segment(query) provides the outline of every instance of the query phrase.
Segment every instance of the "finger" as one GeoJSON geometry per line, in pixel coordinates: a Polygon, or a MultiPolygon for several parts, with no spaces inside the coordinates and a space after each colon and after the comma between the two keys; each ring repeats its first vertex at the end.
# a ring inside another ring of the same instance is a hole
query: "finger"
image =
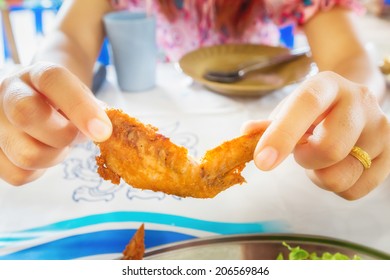
{"type": "Polygon", "coordinates": [[[15,79],[12,84],[5,88],[3,100],[3,106],[4,112],[9,122],[19,129],[26,132],[28,134],[39,141],[49,146],[57,148],[63,148],[69,145],[74,139],[77,136],[78,130],[73,124],[51,106],[43,97],[20,80],[15,79]]]}
{"type": "MultiPolygon", "coordinates": [[[[269,116],[269,119],[272,120],[276,119],[278,115],[281,111],[285,110],[285,105],[286,107],[287,100],[295,98],[296,97],[292,94],[283,99],[272,111],[269,116]]],[[[321,122],[327,114],[330,109],[329,107],[328,109],[318,116],[316,120],[313,122],[312,126],[314,126],[321,122]]],[[[292,102],[291,100],[290,102],[292,102]]]]}
{"type": "Polygon", "coordinates": [[[69,151],[69,147],[62,149],[56,149],[48,146],[40,142],[28,135],[22,132],[13,132],[12,134],[0,135],[0,148],[11,163],[20,168],[26,170],[33,170],[44,169],[55,165],[64,160],[69,151]]]}
{"type": "Polygon", "coordinates": [[[244,123],[243,124],[241,128],[241,133],[244,134],[249,134],[252,132],[258,131],[262,131],[268,127],[271,122],[268,120],[250,120],[244,123]]]}
{"type": "Polygon", "coordinates": [[[285,105],[288,99],[292,97],[292,95],[288,95],[288,96],[282,99],[276,106],[272,111],[269,116],[269,117],[270,120],[274,120],[275,118],[279,113],[279,112],[283,110],[283,108],[285,105]]]}
{"type": "Polygon", "coordinates": [[[365,115],[360,106],[351,106],[349,100],[343,99],[338,102],[329,113],[322,122],[315,127],[311,135],[307,138],[307,142],[301,145],[297,145],[294,150],[294,156],[296,161],[302,166],[309,169],[321,169],[330,166],[343,159],[348,155],[360,136],[366,123],[365,115]]]}
{"type": "Polygon", "coordinates": [[[12,185],[16,186],[20,186],[28,183],[33,181],[42,176],[45,171],[44,169],[40,170],[25,170],[18,167],[11,163],[5,155],[1,149],[0,151],[0,178],[12,185]]]}
{"type": "Polygon", "coordinates": [[[256,148],[255,155],[255,163],[258,168],[264,170],[269,170],[273,168],[289,155],[300,140],[316,121],[318,117],[328,110],[337,99],[339,90],[338,85],[334,79],[329,79],[329,74],[326,73],[318,75],[312,79],[305,82],[293,92],[283,105],[283,110],[280,110],[261,138],[256,148]]]}
{"type": "Polygon", "coordinates": [[[34,66],[28,73],[25,78],[30,80],[36,90],[45,95],[54,106],[63,112],[68,119],[79,129],[86,135],[97,142],[103,141],[110,137],[112,130],[112,125],[104,110],[100,107],[90,90],[75,76],[71,72],[64,68],[50,64],[41,63],[34,66]]]}
{"type": "Polygon", "coordinates": [[[368,154],[372,162],[370,168],[366,169],[361,161],[350,154],[344,159],[329,167],[317,170],[311,170],[307,171],[310,178],[315,184],[322,188],[336,193],[349,200],[357,199],[367,194],[388,176],[390,171],[390,149],[388,145],[390,138],[390,125],[386,117],[381,114],[378,119],[371,110],[370,119],[375,122],[367,125],[367,130],[372,130],[360,136],[357,145],[368,154]],[[377,141],[379,136],[382,141],[377,141]]]}
{"type": "Polygon", "coordinates": [[[362,163],[353,156],[349,155],[344,159],[329,167],[317,170],[307,170],[307,173],[310,179],[318,186],[326,190],[334,192],[343,197],[349,200],[357,199],[367,194],[388,176],[389,172],[390,161],[389,154],[386,158],[383,153],[380,155],[374,154],[371,166],[369,169],[365,169],[362,163]]]}
{"type": "Polygon", "coordinates": [[[365,170],[359,180],[347,190],[337,193],[340,196],[348,200],[355,200],[360,198],[368,194],[380,184],[389,175],[390,157],[389,153],[385,154],[385,153],[379,156],[373,160],[371,168],[365,170]]]}
{"type": "Polygon", "coordinates": [[[306,172],[309,178],[318,186],[323,189],[337,193],[343,192],[349,189],[358,181],[362,174],[364,170],[364,168],[360,162],[355,158],[351,156],[347,156],[344,160],[340,161],[333,165],[322,169],[312,170],[307,170],[306,172]]]}

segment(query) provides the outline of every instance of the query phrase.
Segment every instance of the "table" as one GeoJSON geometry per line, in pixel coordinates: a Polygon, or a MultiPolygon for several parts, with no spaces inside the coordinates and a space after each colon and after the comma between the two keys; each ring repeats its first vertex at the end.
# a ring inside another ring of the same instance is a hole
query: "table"
{"type": "MultiPolygon", "coordinates": [[[[0,181],[0,259],[112,259],[118,257],[137,228],[144,222],[146,228],[145,243],[147,248],[200,237],[248,233],[276,233],[287,232],[320,235],[343,239],[369,246],[390,253],[390,178],[369,195],[357,201],[350,202],[317,187],[306,177],[303,169],[290,157],[273,171],[263,172],[257,169],[251,161],[242,172],[248,183],[232,187],[212,199],[180,198],[150,191],[134,189],[123,183],[117,186],[101,179],[96,172],[95,156],[98,152],[95,144],[88,142],[76,146],[64,162],[48,170],[43,177],[25,186],[16,188],[0,181]]],[[[191,155],[199,158],[209,149],[227,140],[240,135],[240,127],[245,120],[265,118],[276,104],[293,89],[294,84],[265,96],[249,98],[224,96],[207,90],[182,73],[172,64],[159,64],[157,87],[151,91],[136,93],[121,93],[115,83],[115,73],[109,68],[109,82],[105,83],[98,97],[112,106],[118,107],[143,121],[159,128],[161,133],[170,137],[174,143],[187,147],[191,155]]]]}

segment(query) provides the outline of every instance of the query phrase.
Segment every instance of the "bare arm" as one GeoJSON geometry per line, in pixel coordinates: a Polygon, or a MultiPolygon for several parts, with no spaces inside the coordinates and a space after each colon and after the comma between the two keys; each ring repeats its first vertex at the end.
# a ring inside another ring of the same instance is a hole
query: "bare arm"
{"type": "Polygon", "coordinates": [[[95,62],[99,54],[104,37],[103,17],[105,13],[110,12],[111,8],[107,0],[65,0],[58,14],[56,24],[54,28],[46,37],[40,49],[34,58],[34,62],[39,60],[54,62],[66,67],[84,82],[85,84],[90,85],[92,80],[92,70],[95,62]]]}
{"type": "Polygon", "coordinates": [[[385,81],[379,70],[378,66],[372,60],[369,56],[364,46],[363,39],[358,32],[358,17],[352,12],[348,10],[340,8],[335,8],[329,11],[320,13],[307,22],[304,27],[312,52],[315,61],[321,71],[329,70],[335,72],[348,79],[366,86],[377,96],[380,101],[383,98],[385,90],[385,81]]]}

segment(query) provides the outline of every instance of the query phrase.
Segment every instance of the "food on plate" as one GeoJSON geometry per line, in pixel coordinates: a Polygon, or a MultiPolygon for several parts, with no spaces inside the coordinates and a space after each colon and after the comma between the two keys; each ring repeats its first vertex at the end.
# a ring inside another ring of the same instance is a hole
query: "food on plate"
{"type": "Polygon", "coordinates": [[[142,224],[130,240],[123,252],[122,260],[142,260],[144,256],[145,249],[144,238],[144,224],[142,224]]]}
{"type": "Polygon", "coordinates": [[[245,183],[245,179],[240,174],[247,162],[252,160],[255,147],[263,131],[242,136],[225,142],[211,150],[207,151],[203,158],[199,161],[190,156],[186,148],[172,143],[170,139],[161,134],[157,133],[157,128],[150,125],[145,125],[136,119],[117,109],[107,109],[107,113],[113,125],[113,134],[107,141],[97,143],[101,153],[96,159],[100,176],[106,180],[110,180],[115,184],[119,184],[121,178],[130,185],[136,188],[153,190],[182,197],[211,198],[233,185],[245,183]]]}
{"type": "MultiPolygon", "coordinates": [[[[291,260],[351,260],[352,259],[350,257],[344,254],[338,252],[333,254],[332,254],[328,252],[321,253],[323,254],[319,256],[316,252],[308,252],[308,251],[301,248],[300,246],[292,247],[288,244],[285,242],[281,243],[290,251],[287,258],[283,257],[283,253],[279,253],[278,257],[277,255],[277,260],[286,260],[284,259],[291,260]]],[[[361,259],[358,255],[353,255],[352,260],[359,260],[361,259]]]]}

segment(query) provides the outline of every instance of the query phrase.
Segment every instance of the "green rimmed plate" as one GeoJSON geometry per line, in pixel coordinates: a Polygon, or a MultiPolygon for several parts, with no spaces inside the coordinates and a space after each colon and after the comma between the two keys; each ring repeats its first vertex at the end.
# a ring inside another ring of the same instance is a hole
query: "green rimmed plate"
{"type": "Polygon", "coordinates": [[[355,243],[343,240],[321,236],[293,234],[251,234],[249,235],[233,235],[194,239],[189,241],[181,242],[149,249],[145,253],[145,259],[162,260],[261,260],[275,260],[280,253],[287,257],[289,251],[283,244],[284,241],[292,247],[298,246],[310,252],[315,252],[319,255],[327,251],[332,254],[339,253],[346,255],[352,259],[356,255],[365,260],[390,260],[390,254],[365,246],[355,243]]]}

